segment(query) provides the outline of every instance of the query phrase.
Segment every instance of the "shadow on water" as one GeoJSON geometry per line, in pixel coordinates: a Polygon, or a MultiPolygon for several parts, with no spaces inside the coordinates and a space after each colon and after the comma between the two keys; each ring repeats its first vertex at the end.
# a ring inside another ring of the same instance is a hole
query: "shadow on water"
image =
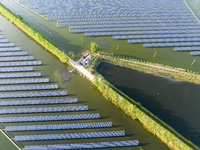
{"type": "MultiPolygon", "coordinates": [[[[142,72],[131,69],[129,69],[108,63],[101,63],[97,69],[99,73],[100,73],[110,82],[117,88],[136,101],[141,103],[141,105],[150,111],[156,116],[172,127],[176,131],[195,144],[200,146],[200,140],[199,142],[200,134],[200,130],[198,126],[199,122],[197,114],[194,117],[195,113],[199,112],[197,107],[195,105],[198,97],[195,93],[191,92],[196,89],[197,90],[200,88],[199,85],[192,84],[185,82],[176,81],[172,81],[172,79],[167,79],[162,77],[156,76],[142,72]],[[190,102],[187,101],[190,100],[190,102]]],[[[197,101],[197,105],[200,103],[197,101]]]]}

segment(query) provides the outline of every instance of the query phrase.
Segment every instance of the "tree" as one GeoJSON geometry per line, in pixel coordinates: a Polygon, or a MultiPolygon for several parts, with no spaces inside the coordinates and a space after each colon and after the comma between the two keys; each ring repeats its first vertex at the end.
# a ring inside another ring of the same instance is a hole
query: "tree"
{"type": "Polygon", "coordinates": [[[92,53],[97,53],[99,50],[99,45],[95,43],[97,42],[91,42],[91,46],[90,49],[92,53]]]}

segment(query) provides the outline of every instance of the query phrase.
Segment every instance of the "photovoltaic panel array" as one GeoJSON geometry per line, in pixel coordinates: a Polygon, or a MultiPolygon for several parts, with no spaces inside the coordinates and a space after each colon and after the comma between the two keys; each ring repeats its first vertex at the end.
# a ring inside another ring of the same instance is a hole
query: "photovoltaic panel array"
{"type": "Polygon", "coordinates": [[[50,92],[32,92],[20,93],[22,92],[18,93],[13,92],[15,93],[8,92],[10,93],[5,93],[1,94],[0,92],[0,98],[23,98],[38,97],[47,97],[62,96],[67,96],[68,92],[67,94],[67,91],[54,91],[50,92]]]}
{"type": "Polygon", "coordinates": [[[22,85],[8,86],[0,86],[0,92],[5,91],[22,91],[37,90],[43,90],[54,89],[58,89],[58,85],[57,84],[51,85],[52,84],[47,84],[45,85],[22,85]]]}
{"type": "Polygon", "coordinates": [[[4,52],[15,51],[21,51],[21,48],[19,47],[7,47],[1,48],[0,46],[0,52],[4,52]]]}
{"type": "Polygon", "coordinates": [[[25,51],[22,51],[18,52],[2,52],[1,51],[0,56],[18,56],[27,55],[27,52],[25,51]]]}
{"type": "Polygon", "coordinates": [[[34,122],[53,121],[70,120],[74,120],[91,119],[96,119],[100,118],[100,114],[96,113],[94,114],[83,114],[67,115],[60,115],[44,116],[36,116],[20,117],[4,117],[0,118],[0,122],[2,123],[15,122],[34,122]]]}
{"type": "Polygon", "coordinates": [[[6,101],[0,101],[0,106],[13,106],[17,105],[21,106],[26,105],[36,105],[51,104],[61,104],[70,103],[74,103],[78,102],[78,99],[76,98],[66,98],[64,99],[47,99],[31,100],[22,100],[6,101]]]}
{"type": "Polygon", "coordinates": [[[43,150],[52,149],[50,150],[63,149],[87,149],[102,148],[106,148],[119,147],[123,147],[134,146],[139,145],[139,141],[137,140],[129,140],[127,141],[120,141],[104,142],[88,143],[82,143],[70,144],[66,144],[50,145],[43,145],[29,146],[25,146],[25,150],[39,150],[37,149],[43,150]]]}
{"type": "Polygon", "coordinates": [[[17,141],[28,141],[45,140],[56,140],[60,139],[58,140],[65,139],[77,139],[92,138],[109,137],[125,136],[125,131],[107,131],[105,132],[97,132],[81,133],[76,133],[60,134],[51,134],[35,135],[31,135],[19,136],[15,136],[14,140],[17,141]]]}
{"type": "MultiPolygon", "coordinates": [[[[0,58],[0,116],[0,123],[6,123],[5,129],[1,132],[14,132],[19,131],[17,135],[9,134],[11,141],[32,141],[34,142],[39,141],[41,142],[45,140],[52,141],[50,140],[62,141],[72,139],[83,139],[92,140],[99,137],[101,141],[105,138],[121,138],[125,136],[125,130],[117,130],[113,131],[115,127],[112,126],[112,122],[93,122],[94,118],[96,120],[100,119],[100,113],[91,113],[85,114],[84,111],[89,111],[88,105],[81,105],[73,104],[78,102],[78,98],[69,98],[67,90],[59,90],[58,84],[51,84],[49,78],[43,78],[41,72],[34,72],[33,66],[43,67],[41,61],[34,61],[34,56],[29,56],[27,52],[11,43],[0,35],[0,58]],[[69,130],[69,133],[55,134],[55,130],[69,130]],[[41,133],[41,134],[37,134],[33,135],[34,132],[29,131],[36,131],[41,133]],[[26,135],[20,135],[22,131],[26,131],[26,135]],[[100,128],[108,128],[103,131],[98,131],[100,128]],[[74,131],[70,132],[72,130],[78,130],[83,130],[78,133],[74,131]],[[40,132],[47,130],[48,134],[46,134],[40,132]],[[80,123],[79,120],[86,120],[86,122],[80,123]],[[20,126],[12,125],[20,122],[20,126]],[[84,131],[92,129],[94,131],[84,131]],[[72,120],[72,124],[68,122],[72,120]],[[9,122],[10,126],[6,126],[9,122]],[[54,122],[53,124],[48,122],[54,122]],[[29,122],[34,122],[34,124],[29,122]]],[[[89,143],[91,144],[84,143],[63,145],[60,141],[54,146],[49,145],[45,146],[48,150],[51,146],[56,149],[61,146],[65,149],[68,147],[71,149],[95,148],[103,148],[127,146],[134,146],[140,143],[137,141],[128,141],[117,141],[109,142],[89,143]],[[89,147],[85,145],[90,145],[89,147]]],[[[27,146],[21,149],[38,149],[38,146],[29,146],[26,144],[27,146]]],[[[44,1],[50,4],[52,0],[44,1]]],[[[37,4],[30,7],[35,8],[37,4]]],[[[39,149],[43,148],[44,146],[39,146],[39,149]]]]}
{"type": "Polygon", "coordinates": [[[88,106],[69,106],[65,107],[46,107],[30,108],[24,108],[8,109],[0,109],[0,114],[10,114],[25,113],[37,113],[52,112],[59,112],[74,111],[81,111],[88,110],[88,106]]]}
{"type": "MultiPolygon", "coordinates": [[[[2,73],[0,74],[0,78],[18,78],[33,77],[40,77],[41,75],[41,73],[39,72],[25,72],[21,73],[2,73]]],[[[0,72],[3,71],[2,69],[0,72]]],[[[19,71],[21,70],[16,70],[19,71]]],[[[19,67],[18,69],[20,69],[19,67]]],[[[24,69],[23,71],[25,71],[24,69]]]]}
{"type": "MultiPolygon", "coordinates": [[[[1,67],[0,69],[0,73],[5,72],[20,72],[29,71],[33,71],[33,67],[1,67]]],[[[2,76],[3,76],[3,75],[2,74],[2,76]]]]}
{"type": "Polygon", "coordinates": [[[196,18],[187,5],[185,1],[181,0],[177,0],[173,1],[169,0],[156,1],[148,0],[144,1],[132,0],[117,1],[109,0],[105,1],[97,0],[94,1],[90,0],[83,1],[79,0],[58,0],[56,1],[52,0],[48,1],[34,0],[19,0],[19,4],[33,10],[37,9],[37,14],[47,16],[46,19],[51,20],[58,20],[58,26],[70,26],[71,32],[76,33],[84,33],[85,36],[113,36],[113,39],[127,39],[129,43],[144,43],[144,47],[183,47],[181,46],[193,47],[194,42],[199,41],[200,33],[200,25],[196,18]],[[191,43],[187,45],[177,44],[185,41],[191,43]],[[163,42],[171,42],[176,44],[159,44],[163,42]],[[141,38],[148,38],[148,40],[141,40],[141,38]],[[156,44],[147,44],[145,43],[155,43],[156,44]],[[158,38],[163,38],[162,40],[158,40],[158,38]]]}
{"type": "Polygon", "coordinates": [[[44,150],[48,150],[46,149],[50,150],[63,149],[67,150],[65,149],[87,149],[102,148],[106,148],[119,147],[123,147],[134,146],[139,145],[139,141],[137,140],[130,140],[126,141],[120,141],[104,142],[88,143],[82,143],[70,144],[66,144],[50,145],[43,145],[29,146],[25,146],[25,150],[39,150],[37,149],[44,150]]]}
{"type": "Polygon", "coordinates": [[[66,129],[64,130],[69,129],[79,129],[94,128],[111,127],[112,127],[112,122],[97,122],[95,123],[83,123],[67,124],[58,124],[42,125],[36,125],[20,126],[7,126],[5,127],[5,131],[29,131],[46,130],[55,130],[66,129]]]}

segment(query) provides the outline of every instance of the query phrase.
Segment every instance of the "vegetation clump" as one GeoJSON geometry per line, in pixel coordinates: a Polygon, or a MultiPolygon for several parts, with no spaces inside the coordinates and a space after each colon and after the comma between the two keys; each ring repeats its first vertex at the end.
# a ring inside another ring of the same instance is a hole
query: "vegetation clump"
{"type": "Polygon", "coordinates": [[[95,43],[97,42],[91,42],[91,46],[90,49],[92,53],[96,54],[99,50],[99,45],[95,43]]]}

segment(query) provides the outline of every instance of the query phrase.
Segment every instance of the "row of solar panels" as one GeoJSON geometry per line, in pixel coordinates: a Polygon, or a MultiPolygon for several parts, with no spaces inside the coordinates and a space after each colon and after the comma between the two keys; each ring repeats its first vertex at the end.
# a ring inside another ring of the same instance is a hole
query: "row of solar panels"
{"type": "Polygon", "coordinates": [[[22,85],[8,86],[0,86],[0,90],[1,92],[4,91],[22,91],[26,90],[24,91],[33,90],[47,90],[54,89],[58,89],[58,85],[57,84],[51,85],[47,84],[45,85],[22,85]]]}
{"type": "Polygon", "coordinates": [[[125,21],[123,20],[127,21],[130,20],[134,21],[133,20],[137,22],[138,21],[142,21],[149,20],[153,22],[157,22],[157,20],[163,21],[164,20],[189,20],[194,21],[195,19],[195,21],[197,20],[193,17],[195,16],[174,16],[158,17],[153,17],[150,16],[146,17],[119,17],[113,18],[115,17],[110,17],[104,18],[106,17],[98,18],[86,18],[74,19],[70,19],[62,18],[64,19],[59,19],[60,22],[64,22],[68,23],[73,22],[98,22],[96,23],[103,21],[125,21]]]}
{"type": "MultiPolygon", "coordinates": [[[[0,74],[0,78],[19,78],[34,77],[40,77],[41,75],[41,73],[39,72],[25,72],[21,73],[2,73],[0,74]]],[[[2,71],[1,69],[0,73],[2,71]]]]}
{"type": "Polygon", "coordinates": [[[200,46],[196,47],[192,46],[194,47],[176,47],[175,46],[174,51],[199,51],[200,50],[200,46]]]}
{"type": "Polygon", "coordinates": [[[152,39],[159,38],[195,38],[200,37],[200,34],[198,33],[194,34],[196,33],[192,34],[161,34],[145,35],[119,35],[113,36],[113,39],[145,39],[149,38],[147,39],[151,39],[154,38],[152,39]]]}
{"type": "Polygon", "coordinates": [[[28,105],[42,105],[46,104],[44,105],[49,104],[61,104],[70,103],[74,103],[78,102],[78,99],[76,98],[66,98],[64,99],[47,99],[31,100],[22,100],[6,101],[0,101],[0,106],[10,106],[21,105],[19,106],[28,105]]]}
{"type": "Polygon", "coordinates": [[[18,52],[2,52],[0,53],[0,57],[5,56],[22,56],[27,55],[27,51],[22,51],[18,52]]]}
{"type": "Polygon", "coordinates": [[[58,140],[65,139],[77,139],[92,138],[109,137],[125,136],[125,131],[107,131],[105,132],[96,132],[80,133],[76,133],[60,134],[52,134],[36,135],[29,135],[19,136],[15,136],[14,139],[16,141],[31,141],[48,140],[56,140],[60,139],[58,140]]]}
{"type": "Polygon", "coordinates": [[[148,20],[119,20],[113,21],[115,20],[111,21],[92,21],[88,22],[90,21],[84,22],[63,22],[60,20],[59,19],[58,25],[62,26],[81,25],[85,25],[100,24],[120,24],[135,23],[133,24],[137,23],[141,24],[154,23],[183,23],[192,22],[196,22],[196,19],[173,19],[157,20],[150,20],[146,19],[148,20]]]}
{"type": "Polygon", "coordinates": [[[86,36],[105,36],[120,35],[140,35],[144,34],[142,35],[153,34],[191,34],[200,33],[200,30],[158,30],[156,31],[132,31],[116,32],[87,32],[83,34],[86,36]]]}
{"type": "Polygon", "coordinates": [[[114,28],[96,28],[80,29],[71,29],[70,31],[73,33],[88,32],[105,32],[120,31],[120,32],[125,31],[149,31],[150,29],[150,31],[154,30],[152,31],[161,30],[200,30],[200,26],[199,25],[197,26],[171,26],[165,27],[161,26],[157,27],[128,27],[116,28],[118,27],[114,28]]]}
{"type": "Polygon", "coordinates": [[[33,71],[33,67],[10,67],[2,68],[1,66],[0,70],[1,74],[3,72],[18,72],[29,71],[33,71]]]}
{"type": "Polygon", "coordinates": [[[162,39],[161,38],[157,39],[130,39],[129,38],[128,43],[155,43],[170,42],[190,42],[199,41],[200,43],[200,38],[166,38],[162,39]]]}
{"type": "Polygon", "coordinates": [[[8,39],[0,39],[0,43],[3,43],[8,42],[8,39]]]}
{"type": "Polygon", "coordinates": [[[83,29],[87,28],[85,29],[90,28],[88,29],[95,28],[116,28],[125,27],[123,28],[128,27],[142,27],[140,28],[145,27],[167,27],[171,26],[173,27],[188,26],[199,26],[199,23],[197,22],[192,22],[180,23],[182,22],[178,23],[164,23],[160,22],[162,23],[157,23],[141,24],[137,24],[139,23],[133,24],[135,23],[131,24],[102,24],[86,25],[78,25],[70,26],[71,29],[83,29]]]}
{"type": "Polygon", "coordinates": [[[0,114],[11,114],[26,113],[42,113],[46,112],[44,113],[49,112],[60,112],[75,111],[84,111],[88,110],[88,106],[68,106],[64,107],[45,107],[31,108],[33,107],[29,108],[23,108],[7,109],[0,109],[0,114]]]}
{"type": "Polygon", "coordinates": [[[51,20],[49,19],[59,19],[64,18],[69,19],[73,19],[90,18],[99,18],[106,17],[104,18],[112,17],[110,18],[117,17],[115,18],[121,17],[119,18],[124,17],[141,17],[152,16],[150,17],[154,16],[161,17],[161,16],[165,17],[170,16],[168,17],[177,16],[185,16],[185,17],[187,16],[193,18],[191,17],[195,17],[191,15],[193,14],[185,13],[175,13],[169,12],[171,13],[150,13],[146,14],[144,13],[140,14],[128,13],[114,13],[110,14],[112,13],[102,14],[92,14],[94,15],[89,14],[75,15],[60,15],[56,14],[54,15],[50,13],[47,18],[47,19],[51,20]]]}
{"type": "Polygon", "coordinates": [[[6,66],[4,67],[17,66],[29,66],[42,65],[42,62],[40,61],[18,61],[20,62],[17,61],[13,62],[0,62],[0,67],[6,66]]]}
{"type": "Polygon", "coordinates": [[[177,19],[195,19],[193,15],[187,16],[152,16],[148,15],[150,16],[140,17],[136,17],[132,16],[128,17],[109,17],[93,18],[87,18],[87,16],[86,16],[83,18],[67,18],[59,19],[59,21],[64,22],[89,22],[93,21],[91,22],[98,21],[114,21],[121,20],[119,21],[126,20],[152,20],[152,21],[156,20],[177,19]]]}
{"type": "Polygon", "coordinates": [[[0,43],[0,47],[9,47],[14,46],[14,43],[0,43]]]}
{"type": "Polygon", "coordinates": [[[59,9],[53,10],[48,12],[48,16],[67,16],[65,17],[70,16],[89,15],[96,15],[101,14],[99,15],[116,14],[148,14],[158,14],[165,15],[167,13],[173,13],[180,14],[191,15],[191,14],[190,10],[186,9],[182,10],[171,9],[170,12],[167,10],[160,9],[156,10],[148,9],[150,10],[146,10],[140,11],[142,10],[136,10],[128,8],[125,9],[121,8],[108,8],[108,10],[106,11],[101,11],[97,9],[92,11],[86,11],[88,10],[82,11],[73,11],[73,9],[59,9]]]}
{"type": "Polygon", "coordinates": [[[0,92],[0,98],[23,98],[38,97],[46,97],[61,96],[67,96],[67,91],[52,91],[50,92],[34,92],[18,93],[5,93],[1,94],[0,92]]]}
{"type": "Polygon", "coordinates": [[[192,52],[191,51],[190,55],[197,55],[195,56],[200,55],[200,52],[196,51],[192,52]]]}
{"type": "MultiPolygon", "coordinates": [[[[15,136],[14,139],[16,141],[25,141],[48,140],[74,139],[108,137],[112,137],[125,136],[125,131],[107,131],[105,132],[99,132],[77,133],[59,134],[37,135],[25,135],[15,136]]],[[[39,125],[17,126],[10,126],[5,128],[5,131],[24,131],[47,130],[72,129],[98,128],[103,127],[112,127],[112,122],[98,122],[96,123],[87,123],[51,125],[39,125]]],[[[72,115],[46,116],[38,116],[16,117],[6,117],[0,118],[0,122],[12,122],[47,121],[72,120],[75,119],[95,119],[100,118],[100,114],[76,114],[72,115]]],[[[24,108],[0,109],[0,114],[18,114],[41,113],[63,112],[72,111],[87,111],[89,106],[75,106],[53,107],[38,107],[24,108]]],[[[1,101],[0,104],[2,106],[24,105],[47,104],[52,104],[73,103],[77,102],[77,98],[73,99],[51,99],[35,100],[1,101]]],[[[13,92],[5,93],[0,93],[0,99],[9,98],[26,98],[30,97],[65,96],[67,95],[67,91],[53,91],[49,92],[41,92],[11,93],[13,92]]],[[[20,91],[35,90],[58,89],[58,85],[45,85],[43,84],[39,85],[26,85],[4,86],[0,86],[0,91],[20,91]]],[[[28,78],[26,79],[5,79],[0,81],[0,84],[9,84],[40,83],[44,83],[49,82],[49,78],[28,78]]],[[[30,59],[34,59],[34,56],[20,56],[21,55],[27,55],[27,53],[19,52],[4,52],[0,54],[3,56],[0,61],[14,61],[30,59]],[[11,57],[17,55],[21,57],[11,57]],[[7,58],[6,56],[11,56],[7,58]]],[[[1,73],[0,78],[29,77],[36,77],[41,76],[41,73],[33,72],[27,72],[23,73],[1,73]]],[[[33,71],[33,67],[10,67],[6,68],[0,68],[0,72],[29,71],[33,71]]],[[[12,64],[18,65],[23,62],[14,62],[12,64]]],[[[27,62],[22,64],[27,64],[28,60],[27,62]]],[[[12,62],[8,62],[11,64],[12,62]]],[[[6,66],[4,62],[5,67],[6,66]]]]}
{"type": "MultiPolygon", "coordinates": [[[[42,5],[44,4],[38,5],[33,5],[30,3],[27,7],[31,9],[34,8],[39,8],[38,13],[42,13],[42,14],[47,10],[51,10],[49,9],[53,7],[55,10],[56,5],[57,7],[56,9],[66,9],[67,6],[68,9],[73,8],[73,11],[78,11],[78,9],[82,8],[79,6],[74,5],[74,7],[71,7],[70,8],[68,4],[62,4],[64,5],[58,4],[60,5],[52,4],[48,4],[42,5]]],[[[173,6],[171,7],[158,5],[160,6],[156,7],[154,6],[156,5],[149,5],[148,7],[148,2],[147,4],[142,6],[138,6],[132,5],[131,9],[136,10],[138,10],[138,8],[145,9],[149,9],[149,7],[153,7],[151,8],[152,10],[159,9],[168,9],[166,10],[173,9],[180,10],[185,8],[186,10],[186,7],[184,3],[182,3],[182,6],[179,2],[179,6],[173,6]]],[[[87,4],[89,5],[83,5],[82,7],[84,7],[81,11],[86,10],[86,8],[90,9],[92,6],[96,8],[97,8],[102,11],[107,10],[113,7],[119,7],[115,5],[110,5],[110,7],[106,6],[106,4],[102,5],[98,5],[94,6],[95,5],[91,5],[87,4]]],[[[129,6],[124,6],[127,7],[129,6]]]]}
{"type": "Polygon", "coordinates": [[[85,5],[86,4],[90,6],[98,6],[98,8],[100,8],[106,5],[107,6],[111,3],[113,4],[109,6],[112,7],[116,7],[120,5],[125,6],[131,5],[134,8],[142,7],[143,8],[147,8],[151,7],[156,8],[176,8],[176,9],[180,7],[184,7],[185,6],[183,1],[174,2],[176,1],[174,1],[170,3],[169,1],[165,2],[161,1],[157,2],[153,1],[148,1],[145,3],[140,2],[136,1],[128,2],[130,1],[121,2],[123,1],[112,1],[108,0],[108,1],[88,1],[84,1],[84,3],[76,3],[76,1],[72,1],[58,2],[60,1],[54,2],[50,1],[46,2],[47,1],[39,2],[27,1],[26,2],[18,1],[21,3],[27,3],[30,5],[27,7],[32,7],[33,5],[34,9],[36,7],[48,8],[53,6],[62,7],[60,6],[67,7],[67,5],[70,9],[70,5],[68,4],[77,4],[72,6],[76,7],[80,7],[85,5]],[[132,4],[134,3],[135,5],[132,4]]]}
{"type": "Polygon", "coordinates": [[[168,7],[157,8],[150,6],[152,7],[132,7],[128,6],[122,7],[115,6],[111,7],[109,6],[99,7],[93,6],[89,7],[89,5],[84,5],[84,7],[72,7],[74,8],[66,7],[68,8],[67,10],[65,6],[61,6],[55,7],[55,5],[54,5],[51,7],[49,7],[48,4],[45,8],[44,6],[39,7],[37,13],[42,14],[47,14],[52,12],[53,13],[57,12],[60,13],[68,13],[72,14],[76,13],[77,14],[81,12],[84,14],[87,12],[92,14],[99,12],[101,13],[105,11],[109,13],[115,11],[116,11],[116,13],[120,11],[129,10],[136,11],[140,11],[140,13],[146,13],[146,11],[151,11],[153,12],[158,11],[159,14],[159,11],[172,12],[180,12],[182,11],[189,12],[186,6],[180,7],[172,7],[174,8],[168,7]],[[186,11],[184,10],[185,8],[186,10],[186,11]],[[91,12],[92,11],[94,12],[91,12]]]}
{"type": "Polygon", "coordinates": [[[13,51],[21,51],[21,48],[19,47],[9,47],[1,48],[0,46],[0,52],[13,51]]]}
{"type": "Polygon", "coordinates": [[[30,78],[26,79],[6,79],[0,80],[0,85],[13,84],[26,84],[29,83],[27,84],[36,83],[45,83],[49,82],[49,78],[30,78]]]}
{"type": "Polygon", "coordinates": [[[7,126],[5,127],[5,131],[30,131],[47,130],[62,130],[73,129],[77,129],[94,128],[111,127],[112,127],[112,122],[97,122],[95,123],[81,123],[65,124],[57,124],[41,125],[34,125],[18,126],[7,126]]]}
{"type": "Polygon", "coordinates": [[[120,141],[104,142],[88,143],[83,143],[69,144],[65,144],[49,145],[41,145],[29,146],[25,146],[25,150],[45,150],[49,149],[47,150],[66,149],[64,150],[69,149],[87,149],[102,148],[106,148],[123,147],[134,146],[139,145],[139,141],[137,140],[130,140],[126,141],[120,141]]]}
{"type": "Polygon", "coordinates": [[[9,122],[32,122],[49,121],[55,121],[72,120],[89,119],[96,119],[100,118],[100,115],[97,113],[93,114],[82,114],[66,115],[62,115],[46,116],[36,116],[20,117],[4,117],[0,118],[0,122],[4,123],[9,122]]]}
{"type": "Polygon", "coordinates": [[[22,56],[20,57],[0,57],[0,62],[13,61],[23,61],[34,60],[34,56],[22,56]]]}
{"type": "Polygon", "coordinates": [[[175,42],[173,43],[146,43],[142,45],[145,47],[172,47],[181,46],[179,47],[186,46],[200,46],[200,42],[176,42],[178,43],[175,42]]]}

